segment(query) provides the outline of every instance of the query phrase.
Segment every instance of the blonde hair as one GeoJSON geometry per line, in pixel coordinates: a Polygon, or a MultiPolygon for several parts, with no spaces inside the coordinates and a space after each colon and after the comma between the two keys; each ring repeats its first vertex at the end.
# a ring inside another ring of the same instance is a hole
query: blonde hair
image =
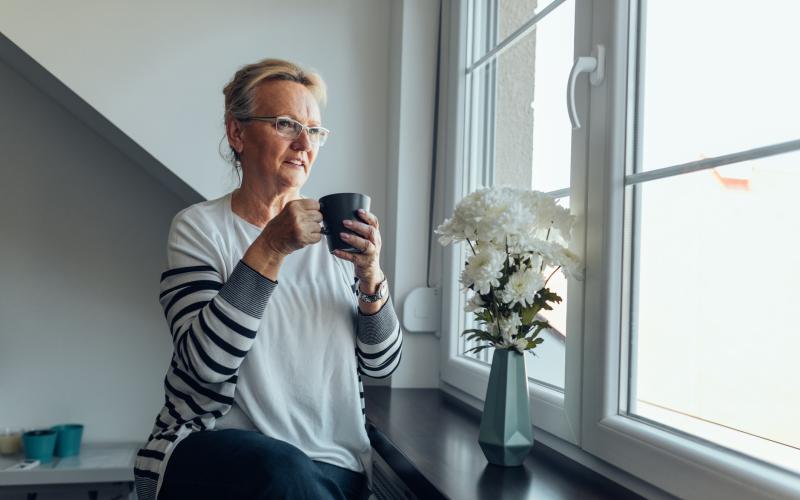
{"type": "Polygon", "coordinates": [[[223,92],[225,99],[225,119],[242,119],[250,116],[254,112],[255,88],[260,84],[267,81],[277,80],[292,81],[304,85],[313,95],[320,107],[324,107],[327,97],[325,83],[320,75],[314,71],[306,70],[291,62],[278,59],[266,59],[259,62],[247,65],[238,70],[231,81],[224,87],[223,92]]]}
{"type": "MultiPolygon", "coordinates": [[[[254,114],[255,100],[255,90],[258,85],[267,81],[280,80],[295,82],[305,86],[311,93],[321,108],[326,104],[327,96],[326,84],[319,74],[288,61],[279,59],[264,59],[262,61],[244,66],[237,71],[232,79],[222,90],[225,97],[225,110],[224,117],[226,124],[229,119],[244,119],[254,114]]],[[[236,165],[240,158],[237,152],[228,144],[228,153],[222,152],[222,146],[227,136],[223,135],[220,144],[220,155],[232,165],[241,182],[240,168],[236,165]]]]}

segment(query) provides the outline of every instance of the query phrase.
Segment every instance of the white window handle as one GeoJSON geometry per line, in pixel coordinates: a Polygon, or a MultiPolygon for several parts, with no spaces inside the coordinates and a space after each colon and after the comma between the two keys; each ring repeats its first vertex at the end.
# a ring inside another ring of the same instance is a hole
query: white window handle
{"type": "Polygon", "coordinates": [[[591,85],[596,86],[600,85],[603,81],[604,77],[605,51],[603,45],[596,45],[592,52],[592,56],[586,56],[578,57],[570,72],[567,89],[567,106],[570,119],[574,129],[580,129],[580,125],[575,102],[575,87],[577,78],[580,74],[588,71],[591,85]]]}

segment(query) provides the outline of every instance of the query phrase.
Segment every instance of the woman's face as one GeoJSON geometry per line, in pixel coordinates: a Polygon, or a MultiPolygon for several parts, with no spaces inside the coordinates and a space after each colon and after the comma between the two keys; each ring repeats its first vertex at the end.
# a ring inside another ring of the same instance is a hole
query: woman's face
{"type": "MultiPolygon", "coordinates": [[[[231,143],[240,153],[243,171],[243,182],[267,183],[271,188],[281,192],[289,190],[298,190],[306,182],[319,147],[311,144],[306,130],[295,139],[286,138],[278,134],[274,122],[249,121],[239,124],[238,131],[239,144],[231,143]]],[[[309,90],[301,84],[289,81],[273,80],[259,85],[255,90],[255,102],[253,116],[287,116],[307,126],[319,126],[321,117],[318,103],[309,90]]]]}

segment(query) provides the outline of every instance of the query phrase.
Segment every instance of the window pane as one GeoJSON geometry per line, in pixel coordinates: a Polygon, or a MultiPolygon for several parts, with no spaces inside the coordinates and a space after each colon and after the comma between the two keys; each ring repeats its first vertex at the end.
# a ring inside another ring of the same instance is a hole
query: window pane
{"type": "Polygon", "coordinates": [[[797,88],[800,71],[796,63],[800,37],[796,22],[800,17],[800,2],[785,0],[771,0],[763,2],[731,2],[727,0],[677,0],[647,2],[644,29],[643,155],[641,169],[650,170],[799,138],[796,116],[800,115],[800,93],[797,88]]]}
{"type": "Polygon", "coordinates": [[[631,350],[634,363],[631,367],[630,412],[795,470],[800,470],[800,400],[797,396],[800,367],[796,360],[800,347],[797,322],[797,285],[800,281],[800,217],[795,200],[800,190],[800,153],[793,153],[645,183],[637,187],[640,193],[635,261],[634,286],[631,350]]]}
{"type": "MultiPolygon", "coordinates": [[[[564,104],[564,91],[573,56],[574,2],[568,0],[539,23],[538,27],[491,62],[470,74],[470,111],[468,151],[475,177],[472,188],[482,185],[508,185],[547,192],[570,187],[571,128],[564,104]]],[[[526,356],[529,377],[557,388],[563,388],[565,375],[566,295],[566,281],[559,271],[549,283],[565,300],[546,316],[556,330],[543,333],[544,342],[535,350],[536,356],[526,356]]],[[[490,364],[493,353],[488,349],[477,354],[464,355],[490,364]]],[[[511,2],[500,2],[499,8],[510,10],[504,14],[512,17],[513,9],[519,6],[511,2]]],[[[475,328],[470,313],[465,315],[466,328],[475,328]]],[[[462,340],[462,352],[475,344],[465,345],[462,340]]],[[[566,197],[561,204],[566,207],[569,201],[566,197]]]]}
{"type": "MultiPolygon", "coordinates": [[[[518,29],[530,21],[533,17],[558,0],[478,0],[473,2],[473,23],[475,36],[473,38],[474,44],[473,61],[477,61],[489,51],[501,43],[518,29]]],[[[557,11],[562,7],[556,7],[557,11]]]]}
{"type": "Polygon", "coordinates": [[[485,136],[491,144],[487,159],[493,166],[494,184],[518,186],[546,191],[568,188],[570,179],[571,139],[572,130],[564,104],[565,85],[570,71],[573,56],[574,2],[568,1],[560,6],[540,23],[537,29],[499,56],[496,61],[475,72],[475,78],[481,82],[493,82],[486,87],[486,99],[495,101],[493,108],[487,108],[486,131],[485,136]]]}

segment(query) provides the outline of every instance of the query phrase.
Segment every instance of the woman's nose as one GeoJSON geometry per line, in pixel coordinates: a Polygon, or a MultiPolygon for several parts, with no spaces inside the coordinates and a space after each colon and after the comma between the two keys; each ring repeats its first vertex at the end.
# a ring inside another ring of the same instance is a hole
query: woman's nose
{"type": "Polygon", "coordinates": [[[294,150],[299,151],[311,151],[312,145],[308,133],[308,129],[303,129],[297,138],[293,141],[292,146],[294,150]]]}

